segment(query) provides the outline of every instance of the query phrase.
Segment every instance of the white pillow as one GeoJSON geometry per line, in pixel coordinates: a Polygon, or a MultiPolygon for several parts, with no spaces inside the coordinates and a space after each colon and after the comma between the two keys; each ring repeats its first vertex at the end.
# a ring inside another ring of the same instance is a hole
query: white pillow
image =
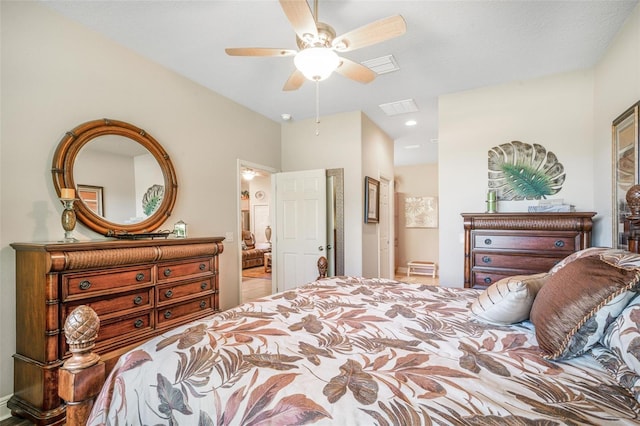
{"type": "Polygon", "coordinates": [[[526,320],[529,318],[530,311],[537,293],[544,284],[549,274],[545,272],[532,275],[520,275],[504,278],[493,284],[482,292],[472,304],[471,309],[473,313],[479,320],[494,324],[512,324],[526,320]]]}

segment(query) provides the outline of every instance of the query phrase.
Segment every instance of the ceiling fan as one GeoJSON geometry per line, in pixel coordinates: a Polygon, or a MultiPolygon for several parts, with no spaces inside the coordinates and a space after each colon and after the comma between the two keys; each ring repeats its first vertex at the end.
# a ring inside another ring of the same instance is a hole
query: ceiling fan
{"type": "Polygon", "coordinates": [[[295,32],[299,50],[276,48],[225,48],[226,53],[231,56],[258,56],[275,57],[294,56],[295,70],[290,76],[282,89],[286,91],[297,90],[303,83],[305,78],[314,81],[320,81],[330,76],[333,71],[353,80],[363,83],[369,83],[375,79],[376,73],[367,67],[349,59],[338,56],[337,52],[347,52],[378,43],[401,35],[406,32],[406,24],[404,18],[399,15],[391,16],[368,24],[336,37],[335,30],[328,24],[318,21],[318,0],[314,0],[314,13],[306,0],[279,0],[280,4],[295,32]]]}

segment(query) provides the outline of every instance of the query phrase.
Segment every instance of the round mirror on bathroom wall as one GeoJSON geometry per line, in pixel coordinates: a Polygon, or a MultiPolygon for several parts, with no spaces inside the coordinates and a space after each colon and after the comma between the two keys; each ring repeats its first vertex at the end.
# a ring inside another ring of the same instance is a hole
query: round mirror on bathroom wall
{"type": "Polygon", "coordinates": [[[147,132],[129,123],[107,119],[101,119],[84,123],[67,132],[58,145],[53,157],[52,174],[56,191],[59,196],[62,188],[74,189],[77,200],[75,204],[77,219],[94,231],[107,236],[150,233],[159,228],[171,214],[177,196],[177,181],[175,171],[168,154],[158,142],[147,132]]]}

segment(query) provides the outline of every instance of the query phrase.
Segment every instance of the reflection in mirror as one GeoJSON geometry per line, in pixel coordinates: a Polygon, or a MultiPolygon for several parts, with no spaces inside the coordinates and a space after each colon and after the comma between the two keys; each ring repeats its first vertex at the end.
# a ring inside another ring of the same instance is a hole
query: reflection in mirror
{"type": "MultiPolygon", "coordinates": [[[[158,163],[148,150],[138,143],[128,138],[117,135],[105,135],[94,138],[79,151],[75,161],[73,173],[75,182],[103,188],[103,217],[111,222],[126,224],[137,223],[144,220],[156,211],[161,202],[164,191],[164,178],[158,163]]],[[[91,205],[80,196],[83,201],[91,209],[91,205]]]]}
{"type": "Polygon", "coordinates": [[[126,122],[108,119],[101,119],[83,123],[66,133],[59,143],[53,158],[52,169],[53,182],[58,196],[62,193],[62,189],[75,189],[81,201],[74,204],[78,220],[94,231],[107,236],[127,237],[138,234],[143,235],[153,233],[168,219],[175,203],[178,185],[172,162],[163,147],[146,131],[126,122]]]}

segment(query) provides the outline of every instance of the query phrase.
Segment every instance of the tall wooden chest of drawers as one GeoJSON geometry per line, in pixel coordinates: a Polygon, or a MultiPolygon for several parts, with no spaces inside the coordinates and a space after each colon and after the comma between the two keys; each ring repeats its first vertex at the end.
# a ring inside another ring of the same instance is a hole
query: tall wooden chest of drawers
{"type": "Polygon", "coordinates": [[[13,413],[28,418],[37,424],[62,424],[65,419],[65,407],[58,396],[58,370],[68,353],[63,327],[68,314],[78,305],[90,305],[100,317],[100,329],[95,350],[110,369],[121,354],[136,345],[173,327],[214,313],[219,309],[218,255],[223,252],[222,237],[203,238],[82,242],[72,243],[11,243],[16,252],[16,353],[14,357],[14,394],[7,404],[13,413]]]}
{"type": "Polygon", "coordinates": [[[465,254],[464,263],[464,286],[468,288],[484,288],[505,277],[521,274],[532,274],[548,271],[559,261],[573,252],[590,247],[594,212],[581,212],[579,213],[463,213],[465,254]]]}

